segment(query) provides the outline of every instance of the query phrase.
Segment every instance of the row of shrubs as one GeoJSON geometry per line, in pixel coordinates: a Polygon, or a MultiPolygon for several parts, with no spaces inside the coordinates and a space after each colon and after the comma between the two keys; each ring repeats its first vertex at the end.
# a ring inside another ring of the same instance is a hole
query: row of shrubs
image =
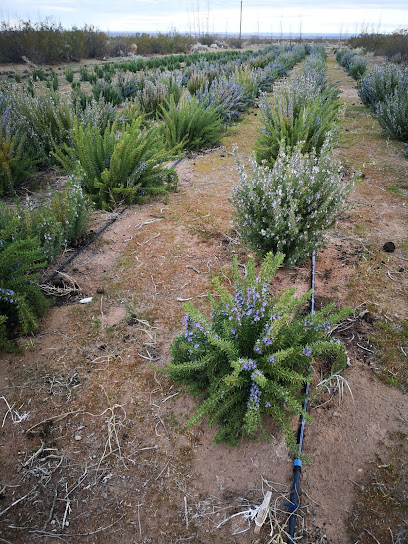
{"type": "Polygon", "coordinates": [[[236,444],[242,436],[254,437],[260,432],[267,437],[264,416],[271,415],[283,431],[290,449],[297,454],[296,442],[291,426],[293,416],[301,414],[310,421],[302,406],[302,388],[310,378],[310,366],[315,358],[331,363],[331,374],[339,373],[346,363],[345,346],[329,336],[337,323],[349,313],[350,309],[335,311],[333,304],[311,315],[305,314],[305,306],[311,292],[297,299],[294,288],[274,295],[270,294],[270,282],[279,265],[303,261],[322,243],[324,234],[332,225],[340,212],[351,186],[342,181],[338,163],[333,157],[333,149],[338,139],[339,102],[336,89],[328,84],[325,74],[325,54],[323,48],[316,48],[305,62],[302,73],[288,81],[275,85],[272,99],[264,94],[262,98],[262,123],[249,173],[238,161],[240,180],[231,197],[235,208],[234,223],[246,243],[264,259],[257,275],[253,258],[246,266],[246,277],[241,277],[236,259],[234,267],[234,289],[232,294],[216,282],[219,298],[211,298],[212,310],[209,319],[190,303],[186,304],[185,329],[174,341],[172,348],[172,360],[166,369],[168,375],[204,398],[190,421],[191,426],[206,417],[210,425],[219,424],[216,440],[236,444]]]}
{"type": "Polygon", "coordinates": [[[364,75],[367,69],[366,61],[361,55],[363,51],[360,49],[348,50],[350,49],[341,49],[336,51],[336,60],[346,71],[353,79],[358,80],[364,75]]]}
{"type": "MultiPolygon", "coordinates": [[[[114,121],[118,118],[117,128],[124,130],[133,119],[144,115],[143,125],[149,130],[159,117],[162,121],[160,126],[173,125],[162,134],[163,145],[173,154],[172,148],[184,140],[182,147],[193,149],[218,143],[225,125],[237,119],[242,112],[252,104],[260,90],[270,88],[275,80],[282,75],[305,55],[305,48],[298,47],[284,49],[272,47],[261,55],[257,54],[252,57],[246,54],[239,58],[219,57],[219,63],[204,60],[201,56],[196,64],[172,71],[153,70],[136,75],[120,72],[111,83],[99,82],[93,87],[93,95],[74,90],[69,97],[60,95],[52,89],[44,88],[35,93],[25,92],[17,84],[5,86],[0,91],[0,152],[2,168],[0,172],[0,195],[24,182],[33,172],[46,166],[59,164],[57,149],[76,146],[74,124],[82,125],[85,132],[98,128],[102,137],[109,124],[109,132],[114,121]],[[194,122],[187,122],[183,117],[192,115],[194,109],[194,122]],[[215,130],[205,130],[213,125],[215,130]],[[257,66],[266,62],[264,68],[257,66]]],[[[101,69],[104,73],[108,71],[105,64],[101,69]]],[[[159,130],[153,132],[158,138],[159,130]]],[[[115,66],[110,69],[115,73],[115,66]]]]}
{"type": "MultiPolygon", "coordinates": [[[[128,101],[120,111],[101,97],[97,103],[93,98],[82,105],[73,99],[68,100],[49,89],[31,96],[15,86],[3,88],[0,94],[1,129],[0,150],[2,154],[0,177],[2,191],[12,190],[16,181],[25,178],[26,172],[36,166],[57,165],[69,175],[71,181],[62,192],[51,197],[49,203],[29,202],[14,209],[3,204],[0,211],[1,292],[0,297],[0,345],[10,347],[8,335],[16,329],[26,333],[36,328],[36,320],[44,311],[48,303],[37,284],[38,272],[46,263],[52,261],[64,245],[84,231],[90,208],[89,199],[99,208],[109,208],[121,202],[140,203],[151,196],[166,193],[177,185],[177,175],[168,163],[186,149],[199,149],[219,142],[225,125],[236,119],[254,100],[260,89],[268,86],[305,55],[305,48],[298,47],[287,50],[274,48],[254,57],[256,64],[265,63],[265,68],[244,63],[240,66],[228,62],[218,66],[202,59],[185,73],[152,72],[149,86],[143,88],[144,109],[141,116],[141,100],[128,101]],[[166,100],[157,100],[159,83],[163,87],[166,100]],[[194,86],[187,84],[196,77],[194,86]]],[[[117,85],[127,86],[121,73],[117,85]]]]}
{"type": "Polygon", "coordinates": [[[359,95],[363,103],[369,107],[376,116],[382,128],[389,137],[399,140],[403,142],[408,142],[408,68],[389,63],[383,66],[377,66],[364,77],[361,79],[359,87],[359,95]]]}

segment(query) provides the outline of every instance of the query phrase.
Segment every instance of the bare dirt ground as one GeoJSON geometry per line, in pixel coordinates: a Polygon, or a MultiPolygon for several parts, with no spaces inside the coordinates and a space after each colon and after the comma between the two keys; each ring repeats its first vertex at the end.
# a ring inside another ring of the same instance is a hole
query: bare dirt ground
{"type": "MultiPolygon", "coordinates": [[[[204,311],[209,307],[206,295],[215,274],[231,282],[233,254],[243,263],[250,255],[232,227],[229,197],[238,177],[231,151],[235,142],[244,161],[251,151],[256,137],[257,110],[230,131],[219,149],[183,160],[177,167],[180,189],[167,200],[127,208],[105,232],[63,270],[78,282],[82,293],[54,306],[42,321],[37,335],[19,339],[20,355],[0,354],[0,542],[83,543],[263,543],[272,542],[270,521],[257,537],[243,516],[226,518],[260,504],[266,490],[273,490],[273,503],[283,510],[291,484],[292,462],[280,431],[269,421],[270,443],[245,440],[236,448],[212,443],[215,431],[203,425],[190,429],[185,425],[197,402],[158,371],[169,361],[171,340],[182,330],[183,301],[192,300],[204,311]],[[85,305],[78,301],[86,296],[93,300],[85,305]]],[[[353,305],[356,314],[336,333],[347,345],[351,365],[343,372],[353,394],[345,387],[341,403],[338,394],[312,394],[311,413],[315,421],[308,427],[303,451],[312,461],[303,467],[301,516],[298,521],[298,542],[344,544],[379,542],[394,544],[406,528],[400,518],[388,526],[389,501],[384,488],[381,511],[373,502],[368,519],[359,513],[358,505],[371,473],[397,461],[389,453],[405,447],[408,409],[404,392],[378,378],[389,372],[405,380],[403,366],[383,368],[379,347],[372,342],[379,323],[399,324],[408,317],[407,292],[407,202],[404,193],[408,167],[401,144],[385,141],[376,122],[360,103],[353,81],[330,59],[329,77],[339,82],[345,107],[345,140],[338,153],[346,170],[361,169],[363,176],[350,197],[350,207],[346,209],[317,259],[316,295],[318,305],[333,299],[338,305],[353,305]],[[382,248],[385,242],[394,241],[397,250],[387,254],[382,248]],[[377,533],[377,518],[382,518],[384,531],[377,533]]],[[[309,263],[278,272],[272,289],[295,285],[299,293],[309,289],[309,263]]],[[[113,215],[95,213],[93,230],[113,215]]],[[[406,348],[401,345],[401,362],[406,364],[406,348]]],[[[73,253],[68,249],[61,261],[73,253]]]]}

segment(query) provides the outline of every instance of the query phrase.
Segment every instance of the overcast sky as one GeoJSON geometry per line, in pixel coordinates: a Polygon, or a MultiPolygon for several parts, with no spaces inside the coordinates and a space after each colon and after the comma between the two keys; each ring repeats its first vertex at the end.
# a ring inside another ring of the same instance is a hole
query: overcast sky
{"type": "MultiPolygon", "coordinates": [[[[173,29],[183,32],[238,33],[240,16],[240,0],[60,0],[1,0],[0,17],[2,21],[13,23],[19,20],[44,21],[47,17],[66,28],[74,26],[82,27],[86,24],[95,26],[104,31],[127,31],[166,32],[173,29]]],[[[273,0],[243,0],[242,33],[279,33],[296,35],[308,33],[358,33],[362,30],[388,32],[403,28],[408,29],[408,0],[325,0],[287,0],[278,3],[273,0]]]]}

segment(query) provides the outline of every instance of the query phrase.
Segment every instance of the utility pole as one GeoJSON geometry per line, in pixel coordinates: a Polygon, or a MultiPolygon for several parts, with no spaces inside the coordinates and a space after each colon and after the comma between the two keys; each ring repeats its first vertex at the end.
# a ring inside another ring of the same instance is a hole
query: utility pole
{"type": "Polygon", "coordinates": [[[240,5],[240,24],[239,41],[240,47],[242,47],[241,36],[242,38],[242,0],[241,0],[240,5]]]}

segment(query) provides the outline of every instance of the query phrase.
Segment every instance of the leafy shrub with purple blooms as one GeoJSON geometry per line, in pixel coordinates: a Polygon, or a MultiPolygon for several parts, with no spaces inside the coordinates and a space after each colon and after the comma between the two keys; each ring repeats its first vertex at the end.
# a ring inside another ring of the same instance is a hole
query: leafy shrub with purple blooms
{"type": "Polygon", "coordinates": [[[212,310],[209,318],[202,314],[190,303],[185,305],[185,331],[176,337],[172,345],[172,360],[164,370],[172,379],[188,386],[191,392],[205,397],[188,424],[192,426],[207,417],[209,425],[219,424],[215,442],[225,441],[234,446],[242,436],[256,437],[259,431],[268,438],[264,423],[265,416],[271,416],[284,432],[288,447],[294,452],[296,448],[296,442],[290,423],[292,417],[302,413],[307,420],[311,420],[302,408],[302,388],[309,379],[310,366],[314,360],[327,360],[332,366],[332,374],[340,371],[346,365],[346,353],[344,345],[330,337],[330,331],[340,320],[350,313],[350,309],[334,311],[334,305],[330,305],[312,315],[305,316],[305,306],[310,293],[298,298],[294,288],[272,295],[270,291],[270,281],[284,259],[284,255],[268,253],[257,277],[253,258],[247,263],[247,276],[241,277],[236,259],[234,263],[235,274],[234,291],[230,293],[216,282],[219,299],[211,297],[212,310]]]}
{"type": "Polygon", "coordinates": [[[333,143],[329,133],[318,155],[314,148],[309,154],[303,154],[301,141],[292,151],[289,147],[282,145],[273,168],[257,164],[254,158],[250,158],[250,171],[249,175],[236,157],[240,176],[240,184],[234,188],[232,199],[235,209],[235,223],[244,241],[259,254],[264,255],[269,251],[285,253],[285,263],[291,264],[307,258],[313,250],[323,244],[325,232],[332,227],[341,210],[352,184],[343,183],[338,163],[332,156],[333,143]]]}
{"type": "Polygon", "coordinates": [[[320,72],[309,71],[308,73],[275,86],[272,102],[266,94],[261,95],[260,105],[262,126],[258,130],[255,152],[257,161],[272,167],[282,144],[292,149],[302,141],[302,152],[309,152],[314,148],[318,153],[329,131],[334,132],[340,123],[339,116],[340,103],[337,99],[338,91],[334,86],[327,84],[324,74],[320,72]]]}
{"type": "Polygon", "coordinates": [[[214,80],[211,85],[207,85],[197,91],[196,96],[199,104],[203,103],[206,108],[210,106],[217,109],[218,113],[227,124],[237,120],[241,114],[248,106],[248,100],[244,88],[240,85],[231,80],[219,79],[221,80],[214,80]]]}

